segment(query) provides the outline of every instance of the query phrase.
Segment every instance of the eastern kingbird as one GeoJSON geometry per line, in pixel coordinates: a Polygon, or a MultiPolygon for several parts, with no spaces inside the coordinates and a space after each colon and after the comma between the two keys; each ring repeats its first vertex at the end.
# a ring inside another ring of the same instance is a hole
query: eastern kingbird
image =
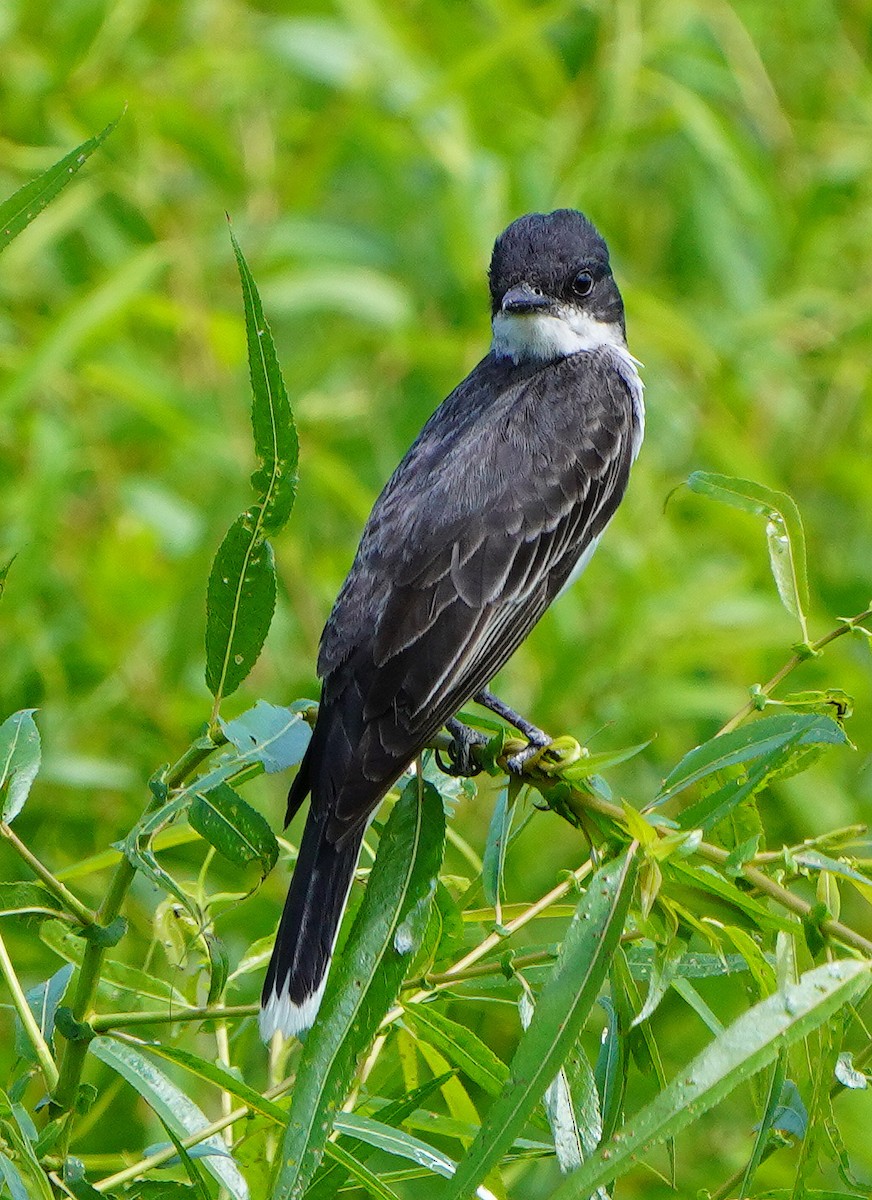
{"type": "Polygon", "coordinates": [[[386,793],[429,741],[469,699],[495,700],[484,690],[556,596],[584,570],[623,495],[644,431],[643,390],[634,359],[627,349],[622,298],[611,272],[607,246],[590,221],[578,211],[564,209],[516,219],[495,242],[489,275],[493,334],[491,350],[433,414],[375,502],[354,561],[322,634],[318,664],[323,691],[313,735],[289,794],[286,822],[311,793],[310,807],[263,992],[260,1025],[262,1036],[300,1034],[312,1025],[322,998],[330,960],[367,824],[386,793]]]}

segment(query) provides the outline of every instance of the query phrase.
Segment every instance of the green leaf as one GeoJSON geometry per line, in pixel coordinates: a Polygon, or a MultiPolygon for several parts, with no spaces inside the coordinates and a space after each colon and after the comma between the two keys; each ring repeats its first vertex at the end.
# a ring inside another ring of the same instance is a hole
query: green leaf
{"type": "Polygon", "coordinates": [[[761,718],[730,732],[713,738],[688,752],[667,777],[653,803],[659,805],[677,795],[691,785],[726,768],[759,759],[790,745],[792,749],[799,746],[823,744],[848,744],[848,738],[838,724],[828,717],[818,714],[784,713],[761,718]]]}
{"type": "Polygon", "coordinates": [[[8,824],[12,822],[23,807],[40,766],[41,750],[39,733],[33,718],[34,708],[17,712],[0,725],[0,820],[8,824]]]}
{"type": "Polygon", "coordinates": [[[557,964],[542,991],[529,1028],[523,1034],[511,1065],[509,1081],[486,1115],[474,1143],[460,1165],[447,1195],[452,1200],[462,1200],[477,1186],[507,1151],[535,1105],[539,1102],[572,1047],[606,977],[611,959],[620,939],[635,880],[635,856],[630,852],[596,873],[581,900],[567,932],[557,964]]]}
{"type": "Polygon", "coordinates": [[[0,916],[19,915],[25,917],[32,916],[38,919],[55,916],[61,907],[59,900],[42,885],[28,881],[15,881],[11,882],[0,882],[0,916]]]}
{"type": "MultiPolygon", "coordinates": [[[[65,994],[74,970],[72,964],[65,964],[47,980],[28,990],[24,995],[45,1041],[50,1045],[53,1037],[56,1012],[65,994]]],[[[30,1040],[25,1034],[19,1018],[15,1019],[15,1049],[18,1056],[30,1062],[37,1062],[38,1060],[30,1040]]]]}
{"type": "Polygon", "coordinates": [[[486,902],[495,907],[499,905],[502,898],[502,883],[506,849],[512,822],[518,781],[516,777],[500,789],[491,816],[483,858],[482,881],[483,892],[486,902]]]}
{"type": "Polygon", "coordinates": [[[273,550],[263,535],[259,509],[255,504],[231,525],[217,553],[210,572],[207,595],[206,654],[206,682],[216,699],[232,694],[247,676],[260,654],[273,617],[276,597],[276,582],[273,550]]]}
{"type": "Polygon", "coordinates": [[[246,866],[253,861],[259,864],[261,876],[265,877],[275,864],[278,856],[278,843],[265,818],[253,808],[227,783],[222,783],[207,793],[196,793],[188,812],[188,820],[192,827],[227,859],[238,866],[246,866]]]}
{"type": "Polygon", "coordinates": [[[0,252],[60,193],[91,155],[113,131],[118,123],[120,117],[108,125],[98,134],[84,142],[33,180],[26,184],[0,205],[0,252]]]}
{"type": "Polygon", "coordinates": [[[330,1149],[330,1155],[333,1160],[347,1171],[348,1175],[352,1177],[360,1187],[370,1195],[378,1197],[382,1200],[398,1200],[397,1193],[392,1190],[352,1154],[339,1144],[333,1144],[330,1149]]]}
{"type": "Polygon", "coordinates": [[[508,1068],[471,1030],[447,1017],[430,1004],[408,1004],[404,1008],[404,1018],[419,1035],[443,1054],[446,1059],[490,1095],[497,1096],[507,1081],[509,1073],[508,1068]]]}
{"type": "Polygon", "coordinates": [[[11,1200],[32,1200],[32,1194],[28,1188],[14,1164],[4,1153],[0,1151],[0,1180],[9,1192],[11,1200]]]}
{"type": "MultiPolygon", "coordinates": [[[[182,1139],[195,1134],[208,1126],[209,1121],[200,1109],[142,1053],[129,1044],[98,1036],[89,1043],[89,1052],[131,1084],[169,1129],[182,1139]]],[[[199,1144],[214,1148],[215,1153],[203,1159],[204,1166],[222,1187],[226,1188],[233,1200],[248,1200],[248,1188],[234,1160],[227,1156],[226,1146],[218,1135],[213,1135],[199,1144]]]]}
{"type": "Polygon", "coordinates": [[[261,518],[264,535],[274,535],[284,527],[290,515],[296,495],[298,456],[298,440],[291,408],[280,369],[273,339],[264,315],[257,288],[237,240],[231,231],[231,238],[241,280],[253,401],[251,414],[256,453],[261,463],[250,479],[261,500],[261,518]]]}
{"type": "Polygon", "coordinates": [[[295,709],[274,705],[260,699],[255,706],[230,722],[220,722],[220,727],[230,743],[237,749],[243,762],[260,762],[267,773],[276,773],[298,764],[301,760],[311,737],[311,727],[295,709]]]}
{"type": "MultiPolygon", "coordinates": [[[[136,1043],[137,1048],[144,1056],[153,1055],[180,1066],[191,1074],[216,1086],[232,1095],[256,1113],[283,1127],[287,1120],[287,1111],[275,1102],[267,1098],[242,1080],[237,1075],[223,1067],[196,1054],[168,1044],[156,1042],[136,1043]]],[[[115,1040],[132,1045],[134,1040],[119,1034],[115,1040]]]]}
{"type": "Polygon", "coordinates": [[[776,1060],[767,1095],[761,1120],[757,1126],[757,1133],[751,1155],[743,1177],[739,1200],[745,1200],[757,1169],[761,1163],[774,1121],[786,1075],[787,1060],[786,1053],[780,1053],[776,1060]]]}
{"type": "Polygon", "coordinates": [[[5,589],[9,571],[17,556],[13,555],[11,559],[7,561],[5,565],[0,568],[0,599],[2,599],[5,589]]]}
{"type": "Polygon", "coordinates": [[[23,1131],[16,1116],[16,1107],[5,1092],[0,1091],[0,1146],[4,1152],[2,1167],[4,1180],[10,1188],[13,1197],[21,1194],[15,1191],[20,1182],[25,1188],[24,1195],[27,1200],[52,1200],[53,1193],[45,1173],[40,1165],[30,1141],[23,1131]]]}
{"type": "Polygon", "coordinates": [[[88,1181],[86,1177],[84,1164],[76,1157],[69,1156],[64,1160],[63,1169],[63,1182],[77,1200],[102,1200],[102,1193],[98,1192],[88,1181]]]}
{"type": "MultiPolygon", "coordinates": [[[[103,959],[101,984],[101,994],[118,992],[131,997],[137,1007],[144,1001],[155,1001],[159,1004],[165,1004],[170,1011],[183,1011],[191,1006],[183,994],[169,982],[163,980],[146,971],[126,963],[111,959],[103,959]]],[[[69,930],[68,926],[57,921],[46,921],[40,927],[40,939],[54,952],[74,965],[81,965],[85,949],[85,941],[69,930]]]]}
{"type": "Polygon", "coordinates": [[[789,612],[800,621],[803,642],[808,642],[806,614],[809,604],[805,540],[801,518],[793,497],[751,481],[705,472],[694,472],[687,481],[692,491],[707,495],[741,510],[766,517],[766,534],[771,566],[780,598],[789,612]]]}
{"type": "Polygon", "coordinates": [[[870,985],[872,964],[853,960],[829,963],[804,974],[797,983],[751,1007],[709,1045],[674,1080],[626,1124],[620,1135],[604,1145],[554,1194],[554,1200],[586,1200],[595,1190],[623,1174],[642,1156],[659,1143],[675,1135],[730,1093],[736,1086],[775,1060],[785,1047],[804,1038],[844,1006],[857,1002],[870,985]]]}
{"type": "Polygon", "coordinates": [[[233,523],[219,549],[211,569],[207,593],[206,654],[206,681],[217,702],[237,689],[261,653],[275,607],[276,583],[273,553],[267,537],[280,531],[288,520],[296,496],[298,440],[271,333],[264,316],[257,288],[237,241],[230,232],[242,287],[252,395],[251,419],[259,465],[250,479],[259,496],[256,502],[233,523]]]}
{"type": "MultiPolygon", "coordinates": [[[[419,1139],[370,1118],[359,1115],[342,1113],[335,1119],[335,1127],[337,1131],[351,1135],[384,1152],[413,1161],[435,1174],[448,1178],[454,1175],[457,1168],[455,1162],[445,1154],[419,1139]]],[[[481,1184],[473,1193],[482,1200],[496,1200],[492,1192],[481,1184]]]]}
{"type": "Polygon", "coordinates": [[[420,940],[442,857],[444,838],[444,812],[441,797],[433,786],[415,778],[407,784],[388,818],[362,903],[340,959],[333,964],[318,1019],[308,1035],[298,1067],[296,1083],[281,1156],[282,1167],[272,1200],[286,1200],[303,1194],[317,1169],[339,1105],[351,1084],[358,1057],[370,1043],[383,1016],[396,997],[416,940],[420,940]],[[397,933],[414,911],[418,919],[413,928],[406,923],[407,935],[397,947],[397,933]]]}

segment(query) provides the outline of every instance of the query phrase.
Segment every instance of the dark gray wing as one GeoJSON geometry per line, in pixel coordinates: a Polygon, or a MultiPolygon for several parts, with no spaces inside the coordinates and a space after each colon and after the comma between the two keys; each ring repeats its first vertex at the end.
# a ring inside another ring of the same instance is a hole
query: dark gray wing
{"type": "Polygon", "coordinates": [[[624,493],[638,432],[630,388],[607,354],[574,355],[555,364],[525,369],[488,357],[434,414],[382,493],[368,521],[355,561],[324,632],[318,666],[324,685],[312,785],[315,806],[328,806],[334,837],[358,826],[425,742],[502,667],[566,581],[582,553],[604,529],[624,493]]]}

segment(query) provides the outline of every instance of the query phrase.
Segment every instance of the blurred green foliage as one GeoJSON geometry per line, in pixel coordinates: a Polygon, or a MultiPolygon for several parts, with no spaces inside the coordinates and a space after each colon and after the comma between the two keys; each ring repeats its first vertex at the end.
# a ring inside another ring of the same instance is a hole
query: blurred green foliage
{"type": "MultiPolygon", "coordinates": [[[[488,346],[485,270],[492,239],[518,213],[568,204],[586,210],[607,238],[626,303],[630,348],[645,364],[649,433],[626,500],[583,583],[550,612],[498,681],[503,695],[553,733],[571,732],[595,751],[656,739],[612,778],[632,801],[650,797],[684,750],[710,736],[787,657],[798,632],[773,588],[760,523],[679,487],[693,469],[743,476],[792,493],[804,517],[809,549],[813,638],[868,604],[872,587],[872,407],[869,366],[872,302],[872,5],[805,0],[778,6],[721,0],[578,2],[341,0],[304,6],[222,0],[59,0],[49,7],[9,0],[0,9],[0,194],[5,196],[128,107],[118,129],[67,191],[0,258],[0,566],[15,554],[0,607],[0,715],[37,705],[46,758],[17,830],[56,868],[73,865],[124,834],[142,810],[147,776],[182,750],[211,711],[203,674],[204,591],[211,561],[227,525],[249,500],[250,442],[244,332],[225,209],[254,271],[277,344],[300,435],[300,489],[291,524],[276,542],[279,604],[263,657],[224,715],[233,715],[263,696],[278,704],[315,693],[317,638],[374,497],[419,426],[488,346]]],[[[862,639],[845,638],[795,676],[796,687],[840,686],[855,698],[854,753],[836,752],[807,774],[772,785],[764,812],[772,846],[866,818],[872,803],[872,654],[862,639]]],[[[584,851],[547,813],[522,836],[506,862],[511,896],[535,897],[584,851]]],[[[720,1181],[747,1154],[748,1130],[710,1115],[681,1147],[683,1180],[698,1188],[720,1181]]],[[[236,950],[272,930],[286,881],[281,865],[239,922],[231,910],[221,931],[236,950]]],[[[678,1043],[667,1074],[705,1039],[702,1025],[684,1042],[685,1011],[663,1003],[663,1047],[678,1043]]],[[[59,963],[34,937],[22,937],[17,963],[30,984],[59,963]]],[[[461,805],[457,827],[481,849],[490,804],[461,805]]],[[[271,777],[251,789],[275,826],[281,819],[285,781],[271,777]]],[[[626,1181],[621,1195],[655,1197],[668,1192],[644,1176],[626,1181]]],[[[140,885],[131,918],[147,929],[154,894],[140,885]]],[[[525,1196],[548,1195],[551,1167],[526,1175],[525,1196]]],[[[517,1019],[487,1014],[496,1043],[517,1019]]],[[[862,1129],[865,1097],[852,1097],[855,1124],[862,1129]]],[[[783,1184],[777,1157],[760,1175],[783,1184]]],[[[868,932],[868,907],[850,914],[868,932]]],[[[2,875],[17,869],[3,847],[2,875]]]]}

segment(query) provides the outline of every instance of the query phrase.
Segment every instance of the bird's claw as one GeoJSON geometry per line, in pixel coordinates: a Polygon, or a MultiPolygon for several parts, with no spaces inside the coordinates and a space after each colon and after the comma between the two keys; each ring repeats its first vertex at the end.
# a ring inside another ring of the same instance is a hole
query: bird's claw
{"type": "Polygon", "coordinates": [[[462,777],[470,777],[480,774],[483,769],[474,756],[473,747],[487,745],[489,739],[478,731],[457,721],[449,725],[452,736],[447,752],[447,761],[442,758],[441,752],[436,751],[437,761],[441,770],[448,775],[462,777]]]}

